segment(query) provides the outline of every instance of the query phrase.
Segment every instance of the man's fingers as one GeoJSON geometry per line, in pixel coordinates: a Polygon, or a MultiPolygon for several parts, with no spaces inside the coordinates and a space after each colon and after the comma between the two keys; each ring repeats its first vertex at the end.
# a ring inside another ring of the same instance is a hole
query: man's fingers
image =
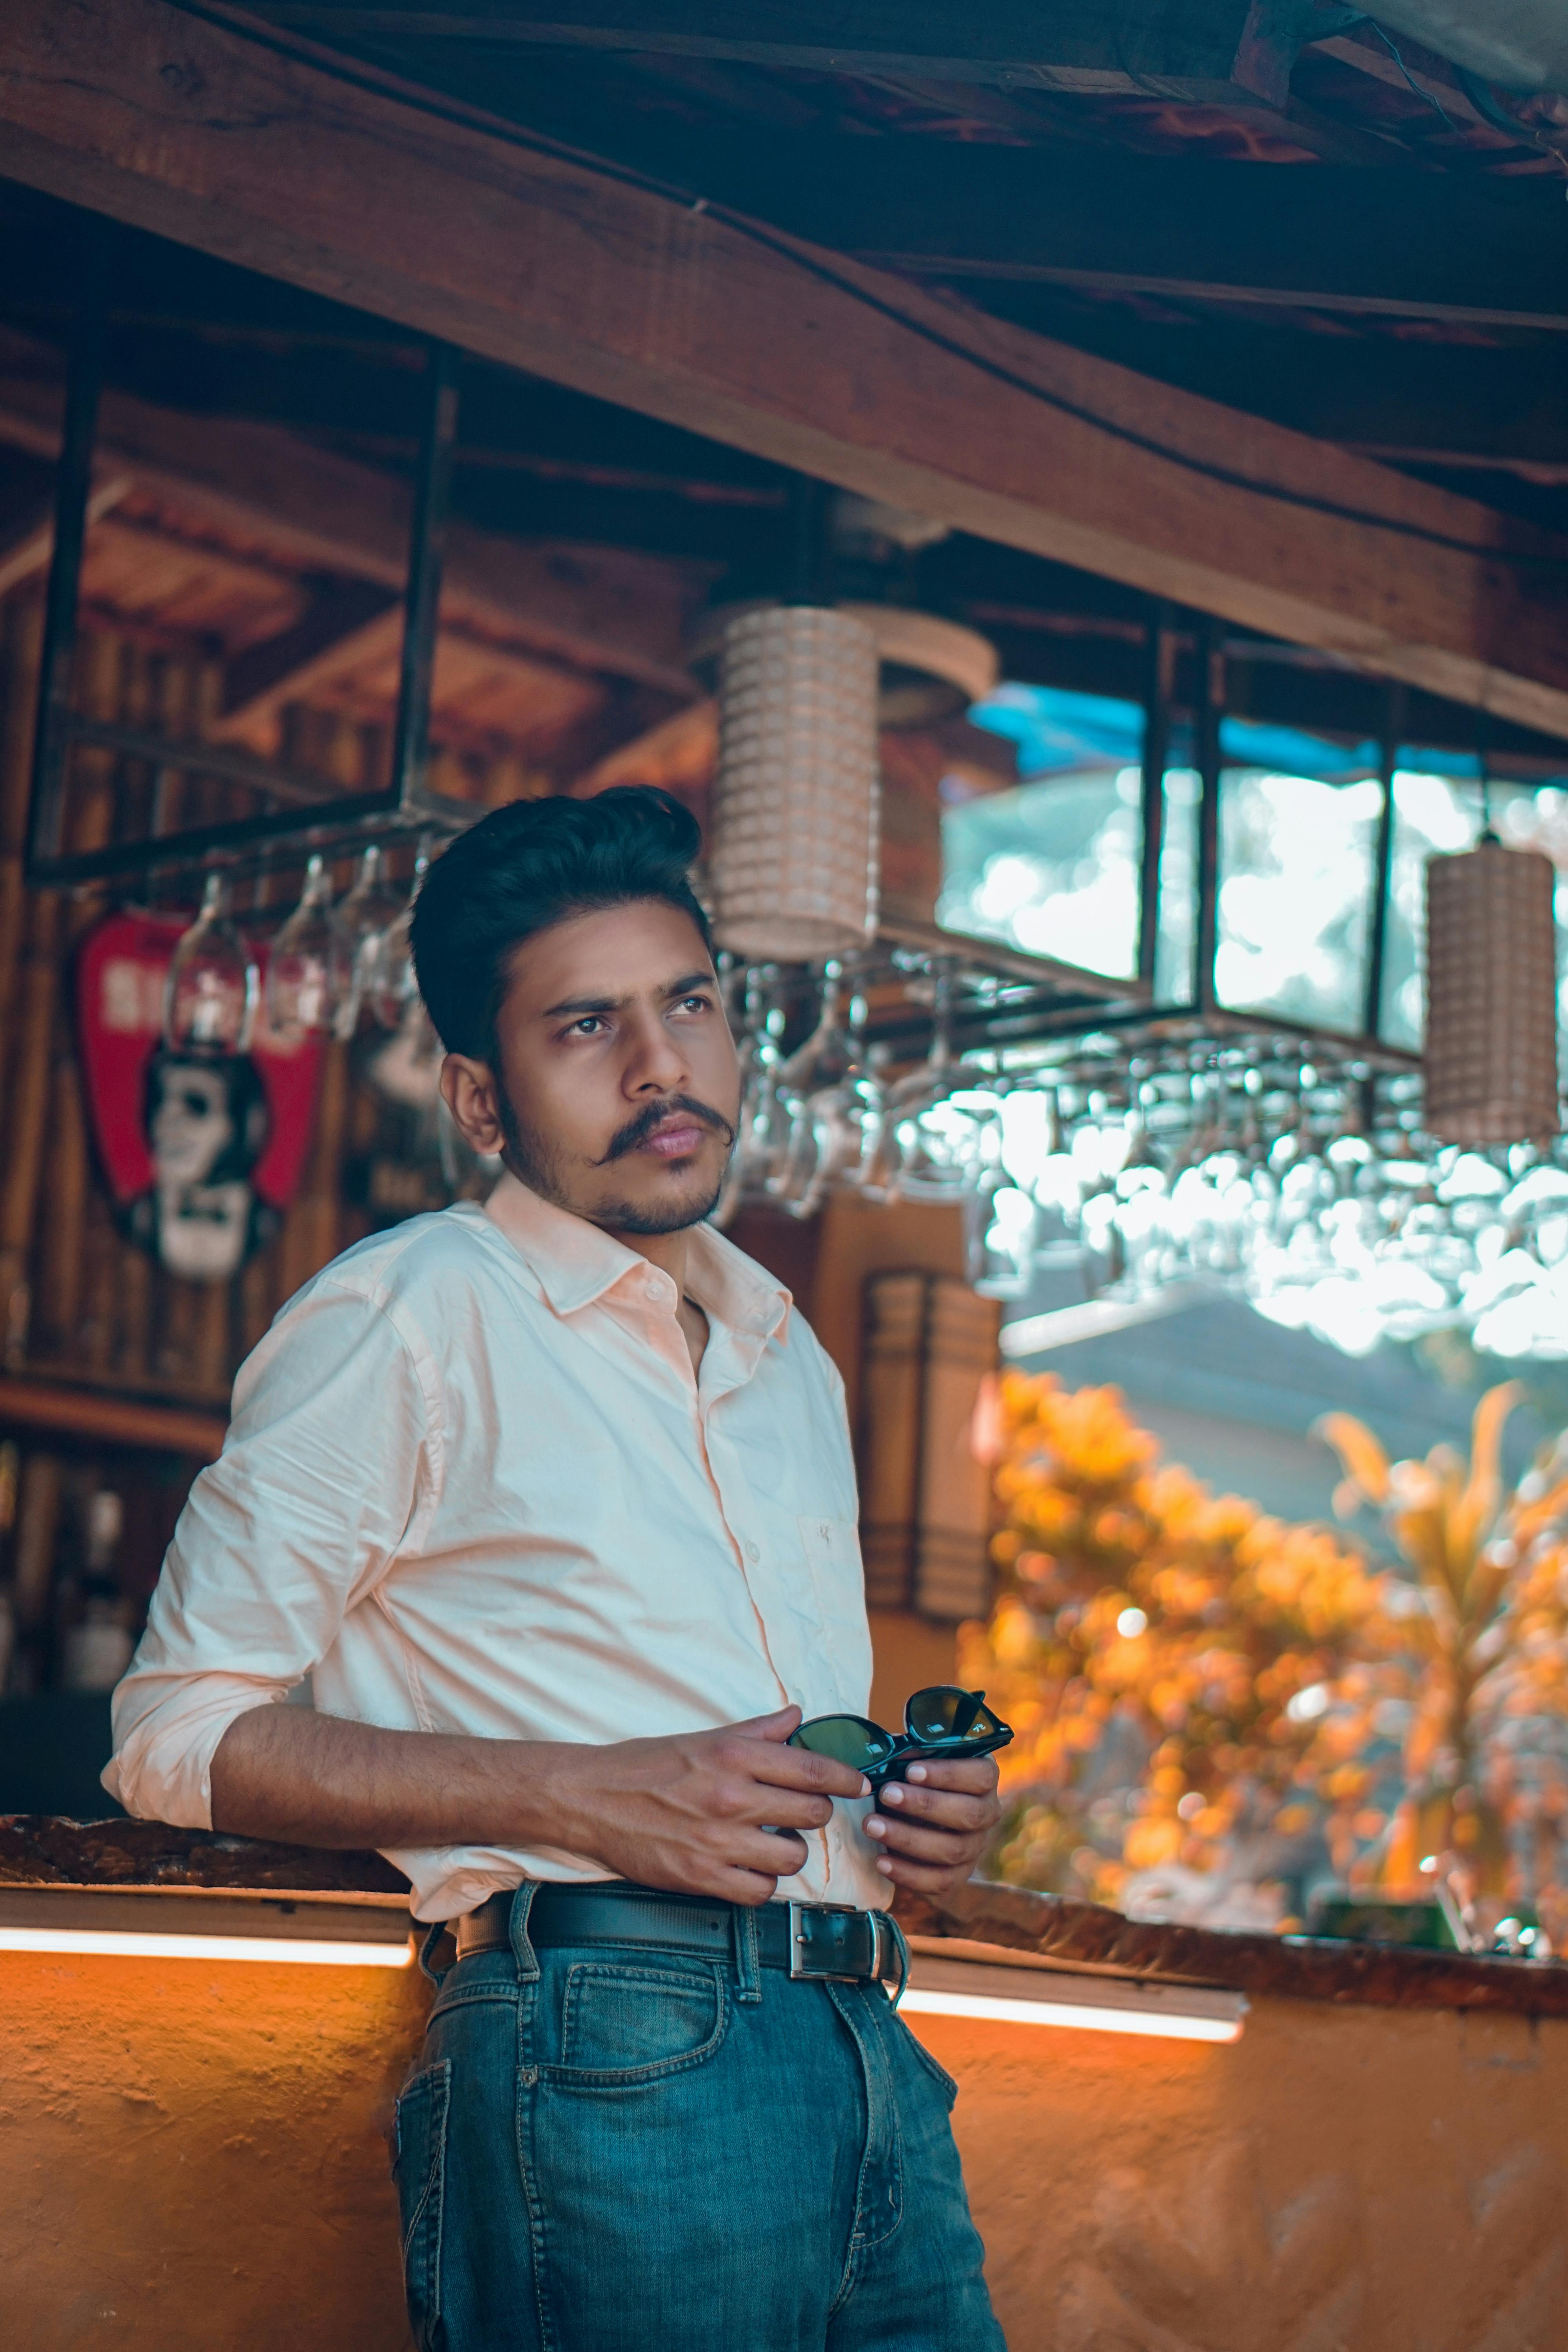
{"type": "Polygon", "coordinates": [[[915,1822],[879,1814],[865,1824],[868,1840],[885,1853],[944,1863],[950,1869],[963,1861],[966,1853],[976,1860],[984,1843],[984,1832],[922,1826],[915,1822]]]}
{"type": "Polygon", "coordinates": [[[726,1752],[726,1760],[769,1788],[798,1790],[835,1798],[853,1799],[870,1793],[870,1784],[858,1769],[808,1750],[750,1740],[742,1744],[735,1741],[726,1752]]]}
{"type": "Polygon", "coordinates": [[[778,1877],[793,1875],[804,1867],[808,1856],[805,1841],[795,1832],[742,1829],[735,1832],[726,1843],[727,1864],[734,1867],[778,1877]]]}
{"type": "Polygon", "coordinates": [[[994,1793],[1000,1777],[995,1759],[991,1756],[963,1759],[921,1759],[908,1765],[904,1777],[910,1784],[957,1792],[977,1794],[994,1793]]]}
{"type": "Polygon", "coordinates": [[[911,1788],[891,1781],[880,1792],[880,1808],[891,1818],[919,1821],[937,1827],[965,1832],[983,1832],[994,1826],[1001,1813],[994,1796],[952,1793],[931,1789],[911,1788]]]}
{"type": "Polygon", "coordinates": [[[890,1856],[879,1863],[878,1869],[890,1885],[914,1892],[937,1895],[950,1890],[964,1882],[970,1874],[966,1868],[921,1863],[904,1856],[890,1856]]]}
{"type": "Polygon", "coordinates": [[[773,1713],[725,1727],[727,1732],[752,1739],[773,1742],[786,1742],[802,1721],[802,1711],[798,1706],[792,1705],[773,1713]]]}
{"type": "Polygon", "coordinates": [[[726,1793],[722,1817],[761,1827],[805,1831],[824,1829],[833,1817],[833,1806],[830,1799],[813,1793],[769,1786],[738,1778],[726,1793]]]}
{"type": "Polygon", "coordinates": [[[772,1899],[776,1890],[777,1880],[771,1875],[738,1868],[726,1868],[716,1874],[716,1881],[710,1891],[721,1899],[752,1906],[760,1906],[772,1899]]]}

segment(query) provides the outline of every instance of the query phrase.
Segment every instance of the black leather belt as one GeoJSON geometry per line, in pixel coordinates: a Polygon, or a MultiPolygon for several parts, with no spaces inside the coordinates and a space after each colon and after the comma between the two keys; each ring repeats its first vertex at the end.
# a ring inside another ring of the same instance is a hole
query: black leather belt
{"type": "MultiPolygon", "coordinates": [[[[689,1953],[716,1960],[734,1958],[740,1906],[610,1882],[581,1885],[539,1883],[527,1917],[529,1941],[538,1948],[610,1944],[689,1953]]],[[[881,1913],[837,1906],[771,1902],[751,1910],[761,1966],[785,1970],[794,1979],[858,1981],[902,1977],[904,1967],[897,1931],[881,1913]]],[[[509,1946],[513,1892],[498,1894],[452,1924],[459,1959],[509,1946]]]]}

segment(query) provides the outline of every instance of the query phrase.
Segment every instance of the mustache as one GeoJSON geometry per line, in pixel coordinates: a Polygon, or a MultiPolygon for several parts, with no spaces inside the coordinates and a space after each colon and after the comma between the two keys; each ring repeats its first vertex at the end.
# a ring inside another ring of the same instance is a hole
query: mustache
{"type": "Polygon", "coordinates": [[[676,1095],[645,1108],[616,1132],[602,1160],[597,1164],[604,1167],[638,1147],[676,1111],[686,1113],[721,1135],[727,1145],[732,1145],[737,1132],[732,1123],[710,1106],[688,1095],[676,1095]]]}

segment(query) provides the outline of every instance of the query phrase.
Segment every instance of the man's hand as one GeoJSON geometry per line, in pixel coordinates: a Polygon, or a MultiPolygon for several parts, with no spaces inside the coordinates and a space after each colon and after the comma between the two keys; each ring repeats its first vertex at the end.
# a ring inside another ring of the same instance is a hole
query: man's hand
{"type": "Polygon", "coordinates": [[[552,1792],[559,1825],[551,1841],[603,1863],[618,1875],[646,1885],[757,1906],[772,1898],[779,1878],[799,1872],[808,1856],[802,1831],[822,1829],[831,1818],[834,1799],[865,1796],[870,1785],[858,1770],[786,1743],[802,1717],[795,1707],[716,1730],[553,1751],[552,1792]]]}
{"type": "Polygon", "coordinates": [[[895,1885],[927,1895],[941,1895],[969,1878],[1001,1816],[996,1760],[990,1756],[964,1760],[917,1761],[907,1766],[905,1781],[889,1780],[879,1791],[879,1811],[866,1818],[865,1833],[882,1849],[877,1866],[895,1885]]]}

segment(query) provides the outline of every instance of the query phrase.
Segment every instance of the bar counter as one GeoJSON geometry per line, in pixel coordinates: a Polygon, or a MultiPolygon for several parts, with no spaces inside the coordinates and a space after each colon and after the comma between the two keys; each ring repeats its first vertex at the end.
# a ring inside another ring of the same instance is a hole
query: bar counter
{"type": "MultiPolygon", "coordinates": [[[[1013,2352],[1530,2352],[1568,2342],[1568,1966],[1135,1923],[1103,1908],[976,1881],[946,1903],[900,1902],[922,1999],[909,2022],[961,2086],[954,2117],[996,2301],[1013,2352]]],[[[405,2347],[384,2135],[428,2002],[428,1986],[412,1967],[314,1967],[0,1949],[5,2027],[0,2067],[0,2257],[17,2337],[41,2348],[92,2337],[161,2352],[323,2345],[355,2352],[405,2347]]],[[[405,1882],[377,1855],[311,1852],[130,1822],[89,1822],[0,1817],[0,1914],[83,1916],[84,1890],[169,1893],[169,1915],[190,1916],[193,1895],[249,1895],[248,1906],[373,1904],[394,1920],[405,1882]]]]}

